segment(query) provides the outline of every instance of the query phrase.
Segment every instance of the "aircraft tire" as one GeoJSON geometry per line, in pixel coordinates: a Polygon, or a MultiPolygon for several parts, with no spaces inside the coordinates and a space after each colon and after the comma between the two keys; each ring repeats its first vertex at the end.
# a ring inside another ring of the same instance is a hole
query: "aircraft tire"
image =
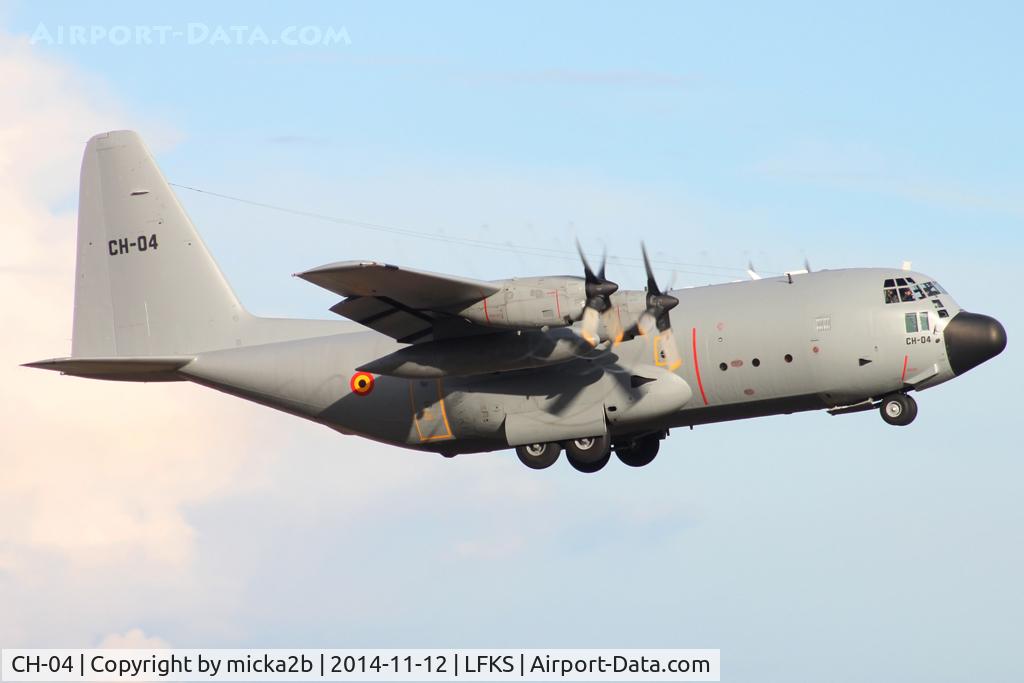
{"type": "Polygon", "coordinates": [[[594,473],[600,470],[609,462],[611,455],[610,450],[606,450],[602,458],[596,461],[581,461],[574,458],[571,454],[567,452],[567,459],[571,466],[579,472],[588,473],[594,473]]]}
{"type": "Polygon", "coordinates": [[[563,444],[568,457],[580,463],[595,463],[607,458],[610,452],[610,439],[607,433],[600,436],[580,438],[568,441],[563,444]]]}
{"type": "Polygon", "coordinates": [[[657,435],[650,435],[634,441],[626,447],[622,447],[616,448],[616,454],[620,461],[624,464],[631,467],[642,467],[651,463],[659,452],[660,444],[660,440],[657,435]]]}
{"type": "Polygon", "coordinates": [[[515,449],[518,457],[523,464],[532,469],[538,470],[547,468],[554,464],[558,459],[561,452],[561,445],[555,442],[547,442],[549,443],[531,444],[519,446],[515,449]]]}
{"type": "Polygon", "coordinates": [[[882,400],[880,411],[883,420],[890,425],[899,426],[906,426],[913,422],[917,415],[918,409],[916,401],[911,397],[905,394],[895,394],[882,400]]]}

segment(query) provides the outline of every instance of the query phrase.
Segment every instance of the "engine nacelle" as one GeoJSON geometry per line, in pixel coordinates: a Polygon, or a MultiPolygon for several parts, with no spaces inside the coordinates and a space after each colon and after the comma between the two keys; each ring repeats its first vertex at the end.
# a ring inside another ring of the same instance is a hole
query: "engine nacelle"
{"type": "MultiPolygon", "coordinates": [[[[551,328],[569,326],[581,319],[586,302],[585,282],[583,278],[568,276],[546,276],[542,277],[518,278],[495,282],[502,286],[498,292],[455,313],[480,325],[509,329],[551,328]]],[[[628,290],[617,292],[610,297],[623,328],[635,322],[645,308],[645,295],[643,291],[628,290]]]]}
{"type": "Polygon", "coordinates": [[[567,276],[517,278],[500,281],[501,290],[457,313],[461,316],[478,324],[494,327],[514,329],[567,326],[580,319],[586,302],[585,284],[582,278],[567,276]]]}

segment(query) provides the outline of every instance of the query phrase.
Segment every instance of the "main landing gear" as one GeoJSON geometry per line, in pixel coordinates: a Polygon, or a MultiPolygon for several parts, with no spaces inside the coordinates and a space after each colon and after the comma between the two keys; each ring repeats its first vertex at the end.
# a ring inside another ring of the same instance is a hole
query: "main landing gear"
{"type": "MultiPolygon", "coordinates": [[[[601,436],[580,438],[562,443],[552,442],[523,445],[516,448],[516,452],[521,462],[531,469],[545,469],[555,463],[564,447],[569,464],[578,471],[585,473],[594,473],[606,466],[611,456],[611,439],[606,433],[601,436]]],[[[650,463],[658,453],[662,434],[650,434],[631,440],[615,444],[615,452],[621,462],[631,467],[641,467],[650,463]]]]}
{"type": "Polygon", "coordinates": [[[917,403],[913,398],[903,393],[891,395],[883,399],[879,408],[882,419],[888,424],[898,426],[907,426],[916,418],[918,411],[917,403]]]}
{"type": "Polygon", "coordinates": [[[598,437],[586,437],[566,442],[565,447],[567,458],[571,466],[578,471],[586,473],[593,473],[598,471],[606,465],[610,458],[610,437],[606,434],[598,437]]]}
{"type": "Polygon", "coordinates": [[[660,436],[656,434],[651,434],[616,447],[616,454],[621,462],[630,467],[642,467],[648,465],[658,453],[660,446],[660,436]]]}
{"type": "Polygon", "coordinates": [[[561,445],[555,442],[530,444],[517,447],[516,452],[521,462],[531,469],[544,469],[554,464],[557,460],[561,451],[561,445]]]}

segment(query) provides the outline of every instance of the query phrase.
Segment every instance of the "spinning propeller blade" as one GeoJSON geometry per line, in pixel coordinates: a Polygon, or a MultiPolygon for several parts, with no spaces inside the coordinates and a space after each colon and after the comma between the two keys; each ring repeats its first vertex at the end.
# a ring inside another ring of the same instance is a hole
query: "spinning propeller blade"
{"type": "Polygon", "coordinates": [[[598,332],[601,323],[605,323],[605,328],[615,344],[622,340],[623,333],[618,314],[611,302],[610,298],[618,289],[618,285],[605,277],[606,255],[602,257],[601,267],[596,275],[591,268],[585,256],[578,239],[576,245],[584,267],[586,302],[582,317],[581,337],[592,346],[596,346],[600,340],[598,332]]]}
{"type": "Polygon", "coordinates": [[[680,302],[677,298],[660,290],[654,276],[645,245],[641,244],[647,280],[646,308],[638,320],[636,325],[638,334],[651,335],[654,352],[655,364],[667,367],[670,370],[675,370],[682,362],[673,334],[669,312],[680,302]]]}

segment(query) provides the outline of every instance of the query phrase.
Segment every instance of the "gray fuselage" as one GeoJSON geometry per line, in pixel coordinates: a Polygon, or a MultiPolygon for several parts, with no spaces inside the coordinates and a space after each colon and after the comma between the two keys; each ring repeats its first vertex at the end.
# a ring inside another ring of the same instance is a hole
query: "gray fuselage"
{"type": "Polygon", "coordinates": [[[325,424],[339,431],[405,447],[452,454],[509,448],[511,440],[506,433],[513,421],[541,441],[562,438],[566,426],[606,420],[613,440],[681,426],[849,405],[901,391],[931,387],[954,377],[943,341],[944,328],[960,309],[947,293],[887,305],[883,296],[884,280],[909,277],[919,283],[932,281],[924,274],[884,269],[847,269],[674,290],[680,302],[671,315],[674,338],[684,363],[673,372],[689,386],[689,401],[666,415],[631,409],[637,391],[628,378],[659,373],[650,338],[638,337],[610,349],[600,348],[578,359],[531,370],[439,379],[408,379],[376,375],[371,391],[359,395],[349,384],[357,368],[402,346],[390,338],[347,323],[338,323],[341,334],[202,353],[181,372],[193,381],[325,424]],[[908,333],[907,314],[927,314],[926,328],[908,333]]]}

